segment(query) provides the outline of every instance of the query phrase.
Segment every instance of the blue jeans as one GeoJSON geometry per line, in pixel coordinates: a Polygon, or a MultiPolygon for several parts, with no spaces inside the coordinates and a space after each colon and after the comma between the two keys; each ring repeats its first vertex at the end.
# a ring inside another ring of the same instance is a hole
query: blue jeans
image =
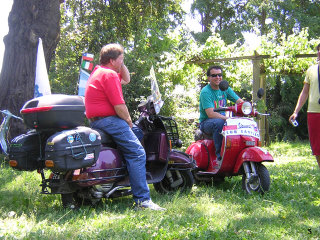
{"type": "Polygon", "coordinates": [[[116,142],[119,149],[122,153],[126,161],[129,174],[129,178],[134,200],[138,203],[150,199],[150,192],[147,184],[146,177],[146,156],[145,151],[137,137],[127,123],[123,120],[116,116],[110,116],[105,118],[95,121],[91,123],[91,127],[100,129],[111,135],[114,141],[116,142]]]}
{"type": "Polygon", "coordinates": [[[225,120],[217,118],[210,118],[205,120],[200,123],[200,130],[205,133],[212,136],[213,138],[216,151],[215,154],[216,152],[217,159],[221,159],[221,155],[220,154],[223,137],[221,133],[225,122],[225,120]]]}

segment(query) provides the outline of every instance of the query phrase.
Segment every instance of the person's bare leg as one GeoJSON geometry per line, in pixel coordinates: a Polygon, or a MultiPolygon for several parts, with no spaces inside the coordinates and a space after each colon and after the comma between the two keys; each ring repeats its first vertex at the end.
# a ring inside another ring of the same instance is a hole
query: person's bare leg
{"type": "Polygon", "coordinates": [[[317,155],[316,158],[319,168],[320,168],[320,155],[317,155]]]}

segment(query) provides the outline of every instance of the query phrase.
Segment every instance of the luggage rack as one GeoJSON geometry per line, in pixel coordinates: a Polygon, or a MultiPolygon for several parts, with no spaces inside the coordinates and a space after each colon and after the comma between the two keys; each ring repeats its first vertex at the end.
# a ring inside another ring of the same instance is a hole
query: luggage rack
{"type": "Polygon", "coordinates": [[[176,121],[171,117],[167,117],[159,116],[161,120],[162,120],[164,125],[166,129],[167,135],[169,139],[173,145],[176,145],[176,143],[179,139],[179,135],[178,128],[176,121]]]}

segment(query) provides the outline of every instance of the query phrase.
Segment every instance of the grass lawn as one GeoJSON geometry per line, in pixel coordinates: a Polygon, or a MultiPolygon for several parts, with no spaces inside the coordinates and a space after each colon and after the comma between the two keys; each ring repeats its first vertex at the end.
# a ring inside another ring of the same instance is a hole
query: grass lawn
{"type": "Polygon", "coordinates": [[[270,191],[263,196],[258,194],[248,195],[241,189],[241,177],[233,177],[218,185],[206,185],[194,186],[189,195],[177,193],[172,195],[159,195],[150,184],[151,194],[154,201],[169,210],[165,212],[141,211],[133,211],[132,197],[126,197],[105,201],[103,205],[94,208],[84,207],[77,211],[63,210],[59,195],[40,195],[40,175],[35,172],[20,172],[9,168],[5,162],[1,160],[0,177],[0,239],[283,239],[320,239],[320,171],[307,143],[274,143],[268,149],[275,158],[275,163],[264,163],[270,173],[272,182],[270,191]]]}

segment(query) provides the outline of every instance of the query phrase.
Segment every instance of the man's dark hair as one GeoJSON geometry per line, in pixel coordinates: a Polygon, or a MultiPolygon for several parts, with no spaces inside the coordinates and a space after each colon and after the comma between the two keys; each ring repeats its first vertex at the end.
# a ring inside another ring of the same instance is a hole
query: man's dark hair
{"type": "Polygon", "coordinates": [[[217,69],[221,70],[222,73],[222,69],[221,66],[210,66],[207,71],[207,76],[210,76],[210,71],[213,69],[217,69]]]}
{"type": "Polygon", "coordinates": [[[100,63],[101,65],[105,65],[109,63],[111,58],[112,59],[114,60],[116,59],[122,54],[124,53],[123,47],[119,44],[113,44],[115,43],[106,45],[103,47],[102,48],[100,52],[100,63]]]}
{"type": "Polygon", "coordinates": [[[318,52],[320,48],[320,43],[319,43],[316,48],[317,50],[318,52]]]}

